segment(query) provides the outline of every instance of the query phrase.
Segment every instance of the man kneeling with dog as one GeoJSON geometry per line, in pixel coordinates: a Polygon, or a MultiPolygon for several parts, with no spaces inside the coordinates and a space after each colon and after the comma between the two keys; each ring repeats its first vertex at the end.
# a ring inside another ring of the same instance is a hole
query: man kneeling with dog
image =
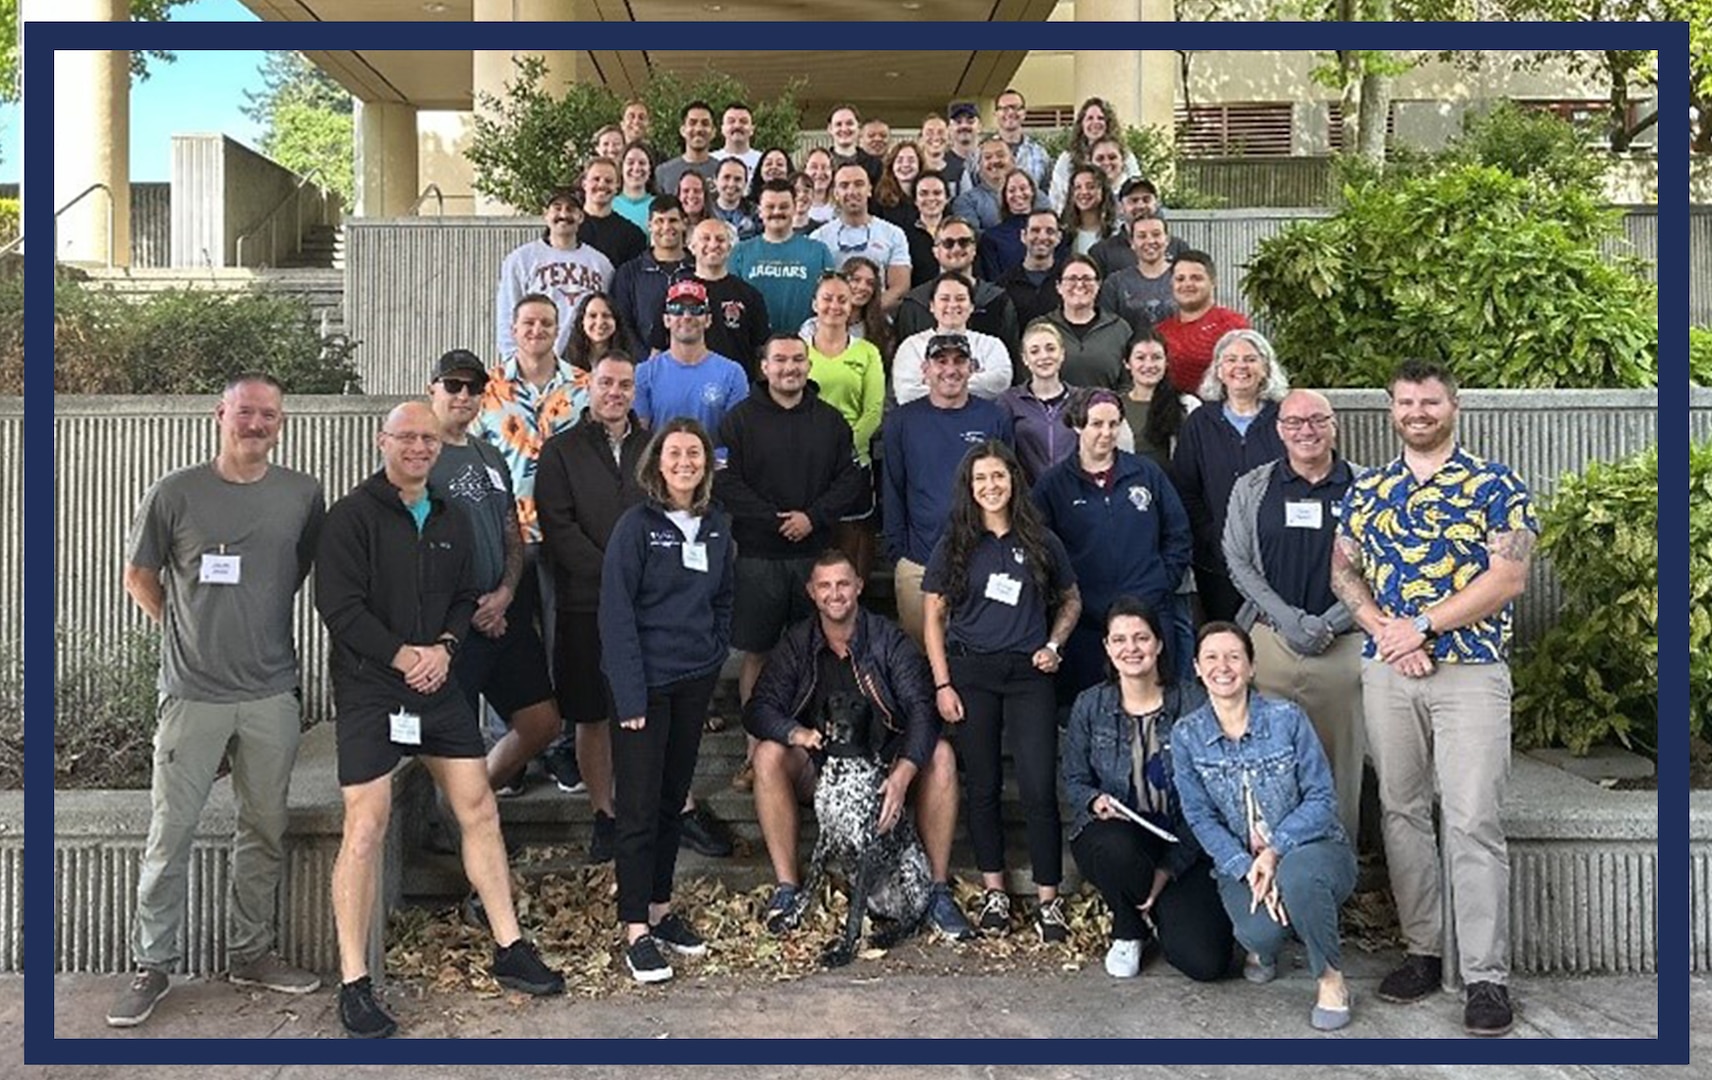
{"type": "MultiPolygon", "coordinates": [[[[823,838],[817,849],[812,882],[826,860],[855,833],[869,829],[875,837],[891,833],[904,816],[912,785],[915,816],[929,872],[920,920],[956,941],[973,937],[973,931],[950,892],[948,866],[957,813],[958,789],[954,751],[941,736],[930,673],[922,653],[895,623],[858,606],[863,584],[848,556],[831,549],[815,560],[806,587],[817,614],[789,629],[763,666],[744,714],[745,728],[760,741],[754,755],[754,790],[758,819],[778,883],[763,919],[769,931],[780,935],[796,927],[812,898],[797,875],[797,844],[800,805],[815,799],[823,838]],[[872,816],[870,798],[816,798],[817,785],[857,774],[827,767],[828,757],[860,753],[869,746],[887,766],[880,788],[877,820],[828,820],[842,814],[872,816]],[[858,747],[829,742],[824,718],[835,710],[842,718],[853,698],[863,705],[869,730],[850,733],[858,747]]],[[[844,866],[856,891],[880,884],[879,876],[907,873],[914,860],[898,856],[898,867],[844,866]]],[[[858,914],[845,939],[842,961],[860,928],[858,914]]],[[[852,898],[852,913],[859,913],[867,895],[852,898]]],[[[876,900],[875,912],[889,915],[876,900]]]]}

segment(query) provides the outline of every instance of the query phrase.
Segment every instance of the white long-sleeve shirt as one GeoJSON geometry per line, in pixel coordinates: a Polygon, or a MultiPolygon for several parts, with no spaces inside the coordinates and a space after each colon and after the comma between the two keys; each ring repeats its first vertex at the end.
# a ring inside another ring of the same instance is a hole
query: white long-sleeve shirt
{"type": "MultiPolygon", "coordinates": [[[[990,401],[995,400],[1012,385],[1014,372],[1009,352],[999,338],[978,331],[962,330],[970,342],[973,368],[968,387],[971,395],[990,401]]],[[[928,395],[923,367],[926,347],[932,336],[950,331],[930,329],[909,336],[899,343],[892,364],[893,394],[899,406],[928,395]]]]}

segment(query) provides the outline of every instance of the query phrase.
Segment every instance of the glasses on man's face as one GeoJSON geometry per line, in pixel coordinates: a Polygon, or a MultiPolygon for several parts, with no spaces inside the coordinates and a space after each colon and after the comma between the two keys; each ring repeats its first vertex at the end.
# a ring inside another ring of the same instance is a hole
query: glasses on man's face
{"type": "Polygon", "coordinates": [[[975,241],[972,237],[945,237],[938,240],[938,246],[943,249],[949,250],[966,249],[974,246],[975,241]]]}
{"type": "Polygon", "coordinates": [[[664,311],[665,315],[680,316],[700,316],[708,314],[708,308],[703,304],[669,303],[665,306],[664,311]]]}
{"type": "Polygon", "coordinates": [[[1304,417],[1293,417],[1279,418],[1278,425],[1287,432],[1298,432],[1307,427],[1311,427],[1316,430],[1323,430],[1328,428],[1334,423],[1334,416],[1327,414],[1321,414],[1304,417]]]}
{"type": "Polygon", "coordinates": [[[860,230],[859,239],[852,243],[845,238],[851,232],[843,227],[839,230],[836,237],[836,245],[839,252],[848,254],[862,252],[868,248],[871,238],[871,226],[865,226],[860,230]]]}
{"type": "Polygon", "coordinates": [[[437,447],[441,442],[440,436],[432,433],[408,432],[398,433],[382,432],[383,436],[397,441],[409,446],[420,445],[426,447],[437,447]]]}
{"type": "Polygon", "coordinates": [[[455,396],[461,393],[467,393],[472,396],[478,396],[482,394],[485,388],[485,380],[479,380],[447,376],[440,379],[439,383],[448,395],[455,396]]]}

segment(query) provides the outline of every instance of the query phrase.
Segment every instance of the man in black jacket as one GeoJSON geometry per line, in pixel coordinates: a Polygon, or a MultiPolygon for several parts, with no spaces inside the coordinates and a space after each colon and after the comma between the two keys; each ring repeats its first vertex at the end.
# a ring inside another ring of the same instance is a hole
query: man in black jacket
{"type": "MultiPolygon", "coordinates": [[[[731,643],[744,654],[739,676],[739,702],[746,704],[764,660],[786,628],[811,614],[806,591],[814,556],[830,544],[832,531],[842,516],[863,509],[864,498],[871,506],[872,484],[854,454],[851,428],[836,409],[818,399],[818,390],[808,379],[810,364],[806,343],[793,332],[777,332],[765,340],[760,365],[762,384],[724,418],[718,441],[727,448],[727,465],[715,474],[714,494],[733,517],[733,532],[739,548],[731,643]]],[[[746,788],[753,775],[747,763],[734,783],[746,788]]]]}
{"type": "Polygon", "coordinates": [[[814,561],[807,590],[817,613],[791,628],[768,656],[743,715],[747,731],[759,741],[754,754],[756,812],[778,883],[763,920],[773,934],[792,930],[799,907],[796,850],[800,802],[812,801],[823,736],[816,726],[827,697],[838,692],[862,694],[887,732],[880,754],[893,762],[884,785],[878,831],[889,831],[900,818],[913,783],[917,824],[935,882],[928,916],[940,932],[958,941],[974,935],[950,891],[948,866],[958,807],[958,787],[954,751],[941,735],[931,676],[923,655],[895,623],[859,607],[862,583],[847,554],[832,548],[814,561]]]}
{"type": "Polygon", "coordinates": [[[366,961],[379,865],[391,808],[391,772],[403,756],[420,756],[451,807],[462,833],[463,868],[485,907],[497,945],[491,971],[500,984],[536,995],[563,993],[564,978],[546,967],[518,928],[494,796],[484,766],[485,750],[474,714],[450,673],[453,656],[469,631],[477,600],[470,524],[426,483],[441,447],[440,424],[427,404],[409,401],[390,411],[377,438],[385,466],[330,508],[319,542],[315,576],[316,604],[333,644],[330,668],[338,727],[338,769],[344,805],[343,837],[333,872],[333,900],[341,966],[340,1019],[347,1032],[356,1037],[389,1037],[397,1022],[374,1000],[366,961]]]}

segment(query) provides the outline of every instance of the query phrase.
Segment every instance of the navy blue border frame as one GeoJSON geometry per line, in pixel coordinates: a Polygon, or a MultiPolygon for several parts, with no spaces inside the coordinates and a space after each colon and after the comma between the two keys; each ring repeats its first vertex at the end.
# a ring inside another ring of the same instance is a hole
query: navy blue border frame
{"type": "MultiPolygon", "coordinates": [[[[585,35],[604,49],[732,51],[797,48],[829,41],[844,49],[895,49],[901,41],[952,41],[961,49],[1072,49],[1089,44],[1233,51],[1392,47],[1402,50],[1652,48],[1660,53],[1658,92],[1662,115],[1680,118],[1659,127],[1659,253],[1660,385],[1681,387],[1686,380],[1688,147],[1679,126],[1687,94],[1687,24],[1123,24],[1029,23],[683,24],[325,23],[45,23],[26,26],[25,190],[52,192],[52,53],[57,49],[263,49],[538,48],[552,36],[585,35]]],[[[812,1040],[574,1040],[552,1052],[534,1040],[291,1040],[55,1039],[53,1031],[54,973],[44,946],[26,974],[25,1061],[31,1064],[208,1063],[498,1064],[559,1058],[568,1063],[746,1064],[757,1060],[807,1064],[1022,1064],[1077,1063],[1428,1064],[1688,1064],[1687,729],[1687,663],[1680,641],[1660,653],[1659,853],[1656,888],[1659,1007],[1657,1039],[1489,1040],[812,1040]]],[[[47,674],[53,671],[54,498],[52,407],[52,246],[37,242],[27,250],[27,339],[25,534],[32,570],[26,582],[26,664],[39,676],[27,685],[26,832],[38,837],[25,853],[27,926],[54,927],[52,708],[47,674]]],[[[1687,627],[1687,409],[1659,410],[1660,484],[1675,496],[1660,499],[1660,626],[1687,627]]],[[[52,199],[37,197],[24,210],[29,235],[52,236],[52,199]]]]}

